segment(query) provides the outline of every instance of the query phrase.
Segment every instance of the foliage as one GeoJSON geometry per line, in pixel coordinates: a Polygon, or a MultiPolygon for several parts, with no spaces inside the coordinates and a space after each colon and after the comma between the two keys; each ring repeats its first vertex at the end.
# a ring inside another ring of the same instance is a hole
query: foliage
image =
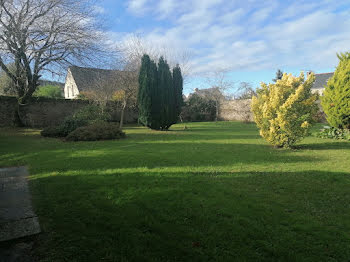
{"type": "Polygon", "coordinates": [[[104,111],[102,111],[100,107],[96,105],[92,104],[85,106],[74,113],[73,116],[74,119],[78,119],[85,120],[89,122],[98,121],[109,121],[111,117],[108,112],[104,111]]]}
{"type": "Polygon", "coordinates": [[[187,101],[186,100],[182,109],[181,116],[182,120],[187,122],[208,121],[213,121],[215,120],[216,112],[216,101],[201,96],[195,93],[190,96],[187,101]]]}
{"type": "Polygon", "coordinates": [[[64,136],[60,128],[59,127],[51,126],[49,127],[47,127],[42,130],[40,134],[42,135],[40,136],[47,137],[51,137],[55,138],[64,137],[64,136]]]}
{"type": "Polygon", "coordinates": [[[334,127],[324,126],[316,135],[317,137],[324,138],[338,139],[349,140],[350,142],[350,130],[346,129],[339,129],[334,127]]]}
{"type": "Polygon", "coordinates": [[[173,83],[174,95],[174,99],[175,107],[173,117],[174,118],[173,121],[175,123],[177,122],[182,110],[183,104],[184,106],[183,95],[183,79],[181,71],[181,69],[178,64],[174,69],[173,67],[173,83]]]}
{"type": "Polygon", "coordinates": [[[80,127],[71,132],[66,138],[67,141],[88,141],[107,140],[124,138],[125,137],[125,133],[121,131],[118,125],[114,123],[101,122],[97,122],[86,126],[80,127]]]}
{"type": "Polygon", "coordinates": [[[256,95],[252,100],[252,109],[255,121],[260,129],[260,135],[273,145],[279,147],[291,147],[298,141],[309,134],[310,127],[314,122],[314,117],[318,109],[316,103],[317,95],[311,94],[311,90],[315,77],[313,73],[305,81],[303,72],[299,77],[295,77],[290,74],[284,74],[282,79],[273,84],[266,85],[264,82],[256,95]]]}
{"type": "Polygon", "coordinates": [[[183,82],[180,68],[176,66],[173,71],[175,72],[175,79],[170,70],[170,68],[166,60],[162,57],[159,59],[158,66],[152,61],[148,55],[143,55],[139,78],[139,90],[138,97],[139,121],[144,125],[157,130],[167,130],[170,126],[178,121],[182,100],[182,90],[183,82]]]}
{"type": "Polygon", "coordinates": [[[157,68],[156,64],[152,61],[148,55],[144,55],[142,58],[142,62],[139,75],[139,86],[138,99],[139,119],[140,123],[153,129],[159,129],[160,127],[159,118],[160,108],[160,100],[158,95],[156,95],[158,90],[157,79],[157,68]]]}
{"type": "Polygon", "coordinates": [[[106,121],[110,119],[110,116],[106,113],[101,111],[99,107],[95,105],[88,105],[77,111],[73,115],[66,118],[64,120],[59,126],[55,127],[49,127],[44,129],[41,133],[42,136],[51,137],[65,137],[78,128],[97,122],[106,121]]]}
{"type": "Polygon", "coordinates": [[[35,91],[33,95],[39,97],[57,98],[64,98],[61,88],[59,86],[47,85],[45,86],[41,86],[35,91]]]}
{"type": "Polygon", "coordinates": [[[283,70],[282,72],[279,68],[276,73],[276,76],[273,80],[273,82],[277,82],[277,81],[282,79],[283,75],[283,70]]]}
{"type": "Polygon", "coordinates": [[[94,98],[94,94],[93,91],[82,91],[77,95],[77,99],[84,100],[91,100],[91,102],[94,98]]]}
{"type": "MultiPolygon", "coordinates": [[[[13,96],[17,94],[16,86],[14,82],[5,72],[6,71],[1,70],[0,75],[0,94],[4,95],[8,95],[13,96]]],[[[15,73],[16,71],[16,67],[14,63],[11,63],[7,65],[8,70],[12,73],[15,73]]],[[[25,78],[24,74],[21,78],[25,78]]]]}
{"type": "Polygon", "coordinates": [[[321,97],[321,103],[323,108],[326,115],[327,120],[330,125],[336,128],[345,129],[350,129],[350,53],[346,52],[338,55],[340,61],[332,78],[328,82],[323,94],[323,97],[321,97]]]}

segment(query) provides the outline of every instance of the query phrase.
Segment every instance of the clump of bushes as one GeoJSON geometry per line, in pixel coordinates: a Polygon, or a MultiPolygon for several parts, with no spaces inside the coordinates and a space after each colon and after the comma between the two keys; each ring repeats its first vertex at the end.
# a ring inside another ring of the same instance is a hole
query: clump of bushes
{"type": "Polygon", "coordinates": [[[120,130],[118,126],[114,123],[110,123],[104,122],[100,123],[96,122],[98,123],[94,123],[87,126],[80,127],[76,129],[67,136],[66,139],[68,141],[92,141],[103,140],[118,139],[123,138],[125,137],[125,133],[120,130]]]}
{"type": "Polygon", "coordinates": [[[277,80],[277,82],[267,85],[263,83],[261,88],[257,90],[257,95],[252,98],[252,111],[254,115],[254,119],[260,130],[260,135],[273,145],[277,147],[283,147],[287,148],[291,147],[298,141],[309,134],[311,126],[315,121],[315,116],[318,110],[316,103],[317,95],[311,94],[311,88],[315,79],[314,74],[311,74],[306,81],[302,72],[299,77],[295,77],[290,74],[284,74],[281,80],[277,80]]]}
{"type": "Polygon", "coordinates": [[[66,137],[67,140],[72,141],[76,141],[80,140],[84,141],[106,139],[112,139],[119,138],[123,136],[122,132],[117,128],[116,124],[108,123],[110,119],[109,114],[101,110],[101,108],[95,105],[89,105],[79,110],[72,116],[66,118],[59,126],[55,127],[49,127],[42,130],[41,135],[45,137],[52,137],[56,138],[61,137],[66,137]],[[73,134],[71,134],[79,129],[81,129],[73,134]]]}
{"type": "Polygon", "coordinates": [[[350,130],[346,129],[341,129],[333,127],[326,126],[325,125],[323,129],[322,129],[317,133],[316,134],[317,137],[324,138],[337,139],[342,140],[346,140],[350,141],[350,130]]]}
{"type": "Polygon", "coordinates": [[[196,94],[192,94],[184,103],[180,117],[181,117],[182,121],[188,122],[209,121],[214,121],[216,116],[216,105],[215,101],[207,98],[202,97],[196,94]]]}

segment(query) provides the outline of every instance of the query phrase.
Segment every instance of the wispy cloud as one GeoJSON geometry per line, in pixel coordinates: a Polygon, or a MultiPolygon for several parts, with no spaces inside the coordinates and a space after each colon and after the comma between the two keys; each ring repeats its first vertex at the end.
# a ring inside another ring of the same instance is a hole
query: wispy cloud
{"type": "Polygon", "coordinates": [[[334,67],[337,61],[335,53],[350,50],[350,9],[348,0],[304,0],[286,1],[269,0],[263,1],[257,0],[235,1],[211,0],[190,0],[186,1],[164,0],[129,0],[128,5],[129,12],[157,21],[163,20],[168,23],[159,22],[155,28],[148,28],[140,26],[139,30],[144,31],[144,36],[147,40],[178,48],[184,48],[192,50],[195,54],[192,67],[195,73],[204,73],[216,67],[234,70],[261,70],[288,67],[317,69],[334,67]]]}

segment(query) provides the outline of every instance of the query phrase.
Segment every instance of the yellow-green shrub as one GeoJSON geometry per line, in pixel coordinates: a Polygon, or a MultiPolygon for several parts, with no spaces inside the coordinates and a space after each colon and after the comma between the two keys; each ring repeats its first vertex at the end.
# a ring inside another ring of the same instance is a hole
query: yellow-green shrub
{"type": "Polygon", "coordinates": [[[335,128],[344,129],[350,129],[350,53],[349,52],[345,53],[338,54],[339,64],[332,78],[330,78],[328,82],[322,97],[321,98],[322,106],[327,116],[327,120],[329,124],[335,128]]]}
{"type": "Polygon", "coordinates": [[[302,72],[299,77],[295,77],[290,74],[284,74],[282,79],[268,85],[264,83],[261,84],[261,88],[257,90],[257,96],[253,97],[252,102],[252,111],[254,115],[254,119],[257,125],[260,129],[260,135],[273,145],[277,147],[290,147],[298,141],[309,134],[310,128],[314,121],[314,116],[316,115],[318,108],[316,104],[317,96],[311,93],[311,88],[315,79],[314,74],[310,74],[306,81],[302,72]]]}

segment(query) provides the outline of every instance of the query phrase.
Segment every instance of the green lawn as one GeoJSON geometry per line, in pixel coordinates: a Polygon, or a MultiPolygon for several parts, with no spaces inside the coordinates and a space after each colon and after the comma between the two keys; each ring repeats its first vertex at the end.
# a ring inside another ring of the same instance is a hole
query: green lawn
{"type": "Polygon", "coordinates": [[[119,141],[85,142],[71,143],[40,137],[37,130],[0,130],[0,166],[27,165],[31,173],[30,184],[35,208],[40,220],[43,231],[36,244],[35,255],[43,261],[242,261],[349,261],[350,255],[350,143],[310,137],[302,141],[295,150],[275,149],[260,138],[255,125],[233,122],[191,123],[185,131],[182,125],[174,125],[169,132],[152,131],[139,127],[126,128],[127,139],[119,141]]]}

